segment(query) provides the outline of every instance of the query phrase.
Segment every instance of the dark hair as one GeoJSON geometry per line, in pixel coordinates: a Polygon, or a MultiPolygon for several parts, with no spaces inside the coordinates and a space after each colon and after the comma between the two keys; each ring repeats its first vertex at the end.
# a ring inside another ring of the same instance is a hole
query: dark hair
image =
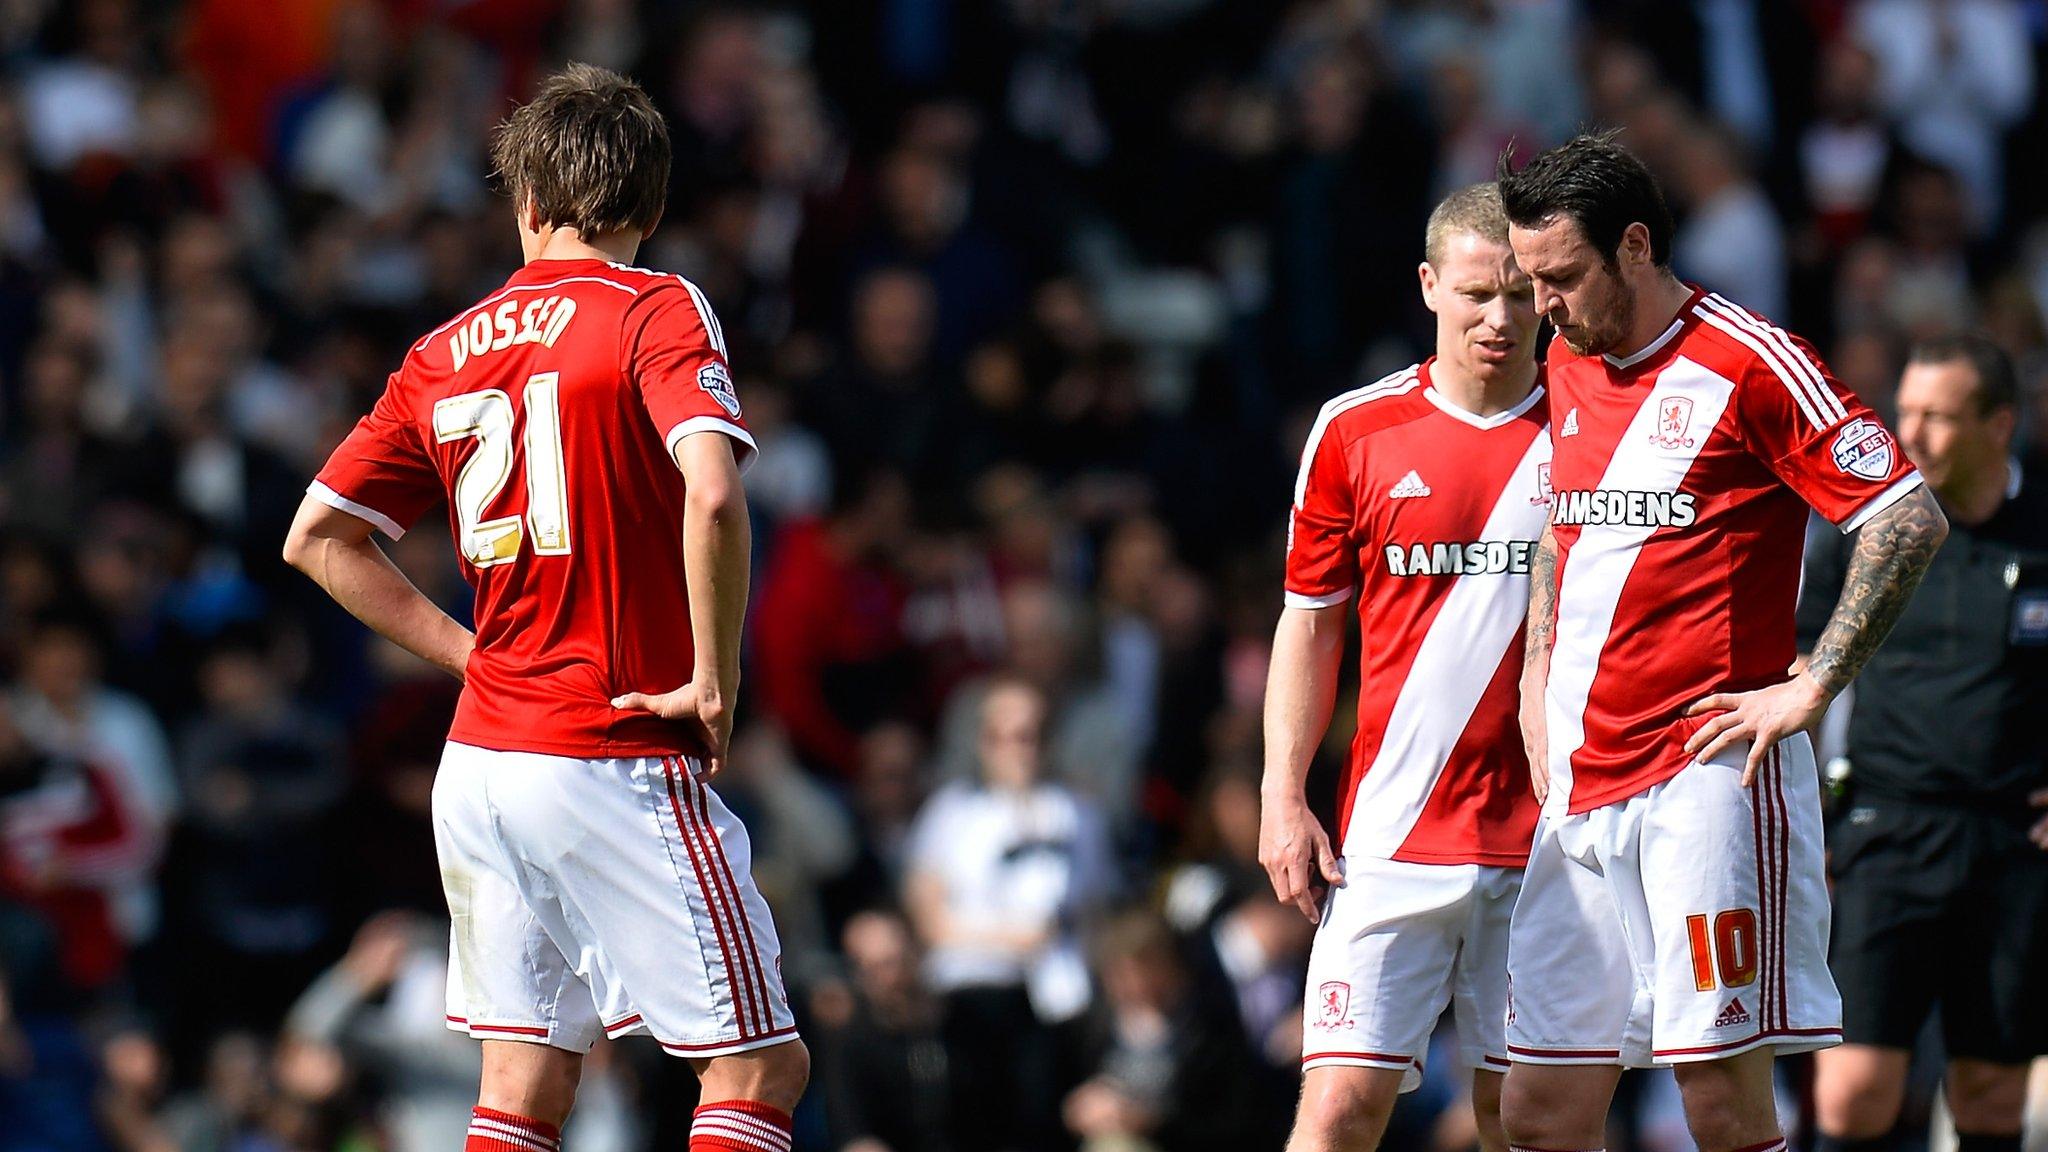
{"type": "Polygon", "coordinates": [[[666,201],[671,155],[668,127],[643,90],[625,77],[593,65],[574,62],[542,84],[538,93],[492,132],[491,157],[497,178],[516,204],[534,203],[541,225],[575,228],[584,237],[650,229],[659,219],[666,201]]]}
{"type": "Polygon", "coordinates": [[[2016,369],[2011,359],[2002,348],[1985,335],[1973,332],[1955,332],[1921,340],[1912,347],[1908,357],[1908,364],[1934,364],[1967,363],[1975,374],[1978,411],[1984,415],[2016,404],[2018,390],[2016,369]]]}
{"type": "Polygon", "coordinates": [[[1639,159],[1615,141],[1614,131],[1595,135],[1584,134],[1536,155],[1518,170],[1512,169],[1513,145],[1502,152],[1496,168],[1503,208],[1510,223],[1521,228],[1541,228],[1561,216],[1574,220],[1592,245],[1611,266],[1627,227],[1638,222],[1648,229],[1653,263],[1668,267],[1674,223],[1654,177],[1639,159]]]}

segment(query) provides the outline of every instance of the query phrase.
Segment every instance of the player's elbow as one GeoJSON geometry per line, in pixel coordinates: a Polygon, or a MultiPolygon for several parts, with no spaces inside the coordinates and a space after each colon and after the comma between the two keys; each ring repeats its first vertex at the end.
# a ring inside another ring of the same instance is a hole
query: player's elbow
{"type": "Polygon", "coordinates": [[[299,571],[309,573],[318,549],[318,542],[302,524],[295,523],[287,533],[282,549],[282,559],[286,564],[299,571]]]}
{"type": "Polygon", "coordinates": [[[714,472],[688,484],[686,498],[689,511],[712,523],[721,524],[746,517],[746,506],[744,489],[736,474],[728,475],[714,472]]]}

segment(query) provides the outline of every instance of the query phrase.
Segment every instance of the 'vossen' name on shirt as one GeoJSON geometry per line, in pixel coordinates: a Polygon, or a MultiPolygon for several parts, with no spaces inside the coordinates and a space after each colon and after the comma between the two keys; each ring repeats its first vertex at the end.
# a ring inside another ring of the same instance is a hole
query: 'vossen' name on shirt
{"type": "Polygon", "coordinates": [[[1602,489],[1558,491],[1552,505],[1550,522],[1554,525],[1607,525],[1645,527],[1689,527],[1696,521],[1696,498],[1692,493],[1602,489]]]}
{"type": "Polygon", "coordinates": [[[478,311],[467,323],[458,326],[449,338],[449,350],[454,370],[460,371],[471,357],[521,344],[539,343],[552,349],[576,311],[575,299],[562,296],[549,296],[528,302],[506,301],[493,312],[478,311]]]}

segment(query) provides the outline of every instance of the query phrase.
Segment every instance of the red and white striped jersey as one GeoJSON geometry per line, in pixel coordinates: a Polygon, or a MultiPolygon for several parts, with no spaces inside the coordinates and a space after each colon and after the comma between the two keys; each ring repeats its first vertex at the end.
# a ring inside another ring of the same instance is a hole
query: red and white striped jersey
{"type": "Polygon", "coordinates": [[[1436,864],[1523,865],[1537,817],[1516,717],[1531,555],[1544,523],[1550,488],[1548,411],[1542,379],[1527,400],[1506,412],[1483,419],[1453,404],[1432,386],[1427,362],[1333,399],[1322,409],[1305,446],[1289,534],[1285,602],[1295,608],[1330,607],[1358,594],[1362,641],[1358,723],[1341,782],[1338,838],[1342,854],[1436,864]]]}
{"type": "Polygon", "coordinates": [[[309,494],[371,523],[394,539],[444,497],[456,548],[475,593],[476,641],[449,739],[489,749],[599,758],[701,753],[684,725],[609,705],[621,692],[665,692],[690,681],[694,655],[683,550],[684,482],[672,454],[681,439],[704,431],[726,435],[743,468],[756,455],[727,366],[722,328],[698,288],[677,276],[591,259],[544,259],[525,264],[503,287],[420,340],[389,379],[386,391],[323,467],[309,494]]]}
{"type": "Polygon", "coordinates": [[[1808,344],[1718,296],[1696,291],[1666,332],[1628,358],[1574,356],[1559,339],[1549,359],[1554,440],[1552,523],[1560,554],[1556,634],[1547,695],[1552,808],[1578,813],[1623,800],[1677,774],[1689,762],[1682,745],[1706,718],[1686,718],[1685,708],[1715,692],[1752,690],[1784,680],[1796,653],[1793,617],[1809,505],[1848,532],[1922,482],[1876,414],[1833,379],[1808,344]]]}

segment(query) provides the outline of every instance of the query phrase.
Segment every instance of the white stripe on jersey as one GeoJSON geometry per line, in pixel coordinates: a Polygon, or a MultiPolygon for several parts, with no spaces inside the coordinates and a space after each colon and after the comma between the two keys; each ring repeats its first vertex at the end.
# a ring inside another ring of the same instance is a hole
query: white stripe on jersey
{"type": "MultiPolygon", "coordinates": [[[[1563,560],[1556,614],[1556,638],[1546,692],[1551,786],[1545,812],[1563,813],[1571,800],[1571,758],[1586,743],[1585,714],[1590,691],[1610,635],[1620,599],[1645,542],[1657,528],[1650,525],[1585,524],[1563,560]]],[[[1719,423],[1735,390],[1734,383],[1682,355],[1665,367],[1620,438],[1598,485],[1600,489],[1674,494],[1719,423]],[[1661,450],[1651,444],[1664,400],[1677,395],[1693,401],[1693,427],[1706,430],[1689,449],[1661,450]]]]}
{"type": "Polygon", "coordinates": [[[1808,388],[1823,416],[1830,416],[1830,423],[1846,418],[1846,408],[1833,390],[1829,388],[1817,363],[1799,347],[1786,330],[1718,294],[1709,294],[1703,302],[1709,302],[1724,316],[1740,326],[1745,326],[1783,354],[1784,361],[1808,388]]]}
{"type": "Polygon", "coordinates": [[[674,278],[683,285],[690,295],[699,314],[713,348],[722,357],[728,357],[727,347],[722,332],[722,327],[706,298],[698,287],[678,274],[674,278]]]}
{"type": "Polygon", "coordinates": [[[1846,416],[1846,408],[1827,386],[1817,366],[1795,345],[1784,331],[1768,324],[1717,295],[1711,294],[1701,299],[1695,310],[1702,319],[1746,345],[1768,363],[1816,428],[1828,428],[1846,416]]]}
{"type": "Polygon", "coordinates": [[[1415,365],[1382,378],[1372,384],[1334,397],[1323,406],[1308,436],[1303,452],[1294,495],[1294,508],[1299,509],[1305,501],[1309,472],[1321,439],[1332,421],[1344,412],[1375,399],[1404,394],[1420,384],[1419,365],[1415,365]]]}
{"type": "MultiPolygon", "coordinates": [[[[1341,853],[1388,858],[1405,843],[1432,797],[1444,770],[1527,613],[1528,575],[1458,575],[1421,641],[1386,721],[1383,738],[1372,764],[1356,787],[1341,853]]],[[[1535,540],[1543,530],[1547,508],[1530,502],[1530,493],[1539,491],[1539,470],[1551,459],[1551,441],[1547,427],[1534,438],[1497,497],[1478,540],[1535,540]]]]}

